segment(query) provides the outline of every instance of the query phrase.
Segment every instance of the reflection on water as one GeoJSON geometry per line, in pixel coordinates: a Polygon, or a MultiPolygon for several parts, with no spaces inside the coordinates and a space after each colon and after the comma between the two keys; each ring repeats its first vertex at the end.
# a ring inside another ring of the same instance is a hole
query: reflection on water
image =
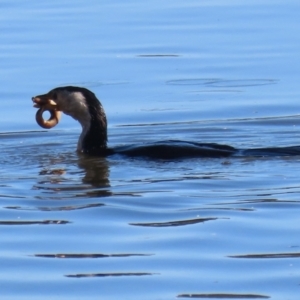
{"type": "Polygon", "coordinates": [[[88,158],[85,156],[80,156],[79,160],[78,161],[78,167],[84,171],[83,183],[87,183],[92,185],[95,187],[107,188],[110,186],[109,179],[109,164],[106,158],[96,158],[95,160],[95,157],[88,158]]]}
{"type": "Polygon", "coordinates": [[[99,273],[81,274],[75,274],[65,275],[66,277],[73,278],[78,278],[95,277],[109,277],[132,276],[139,276],[156,275],[153,273],[140,272],[136,273],[131,272],[129,273],[99,273]]]}
{"type": "Polygon", "coordinates": [[[27,207],[11,206],[4,207],[7,209],[26,210],[31,210],[50,211],[55,211],[74,210],[78,210],[83,209],[97,207],[105,205],[102,203],[91,203],[93,204],[79,205],[67,206],[49,207],[27,207]]]}
{"type": "Polygon", "coordinates": [[[268,253],[270,254],[255,254],[237,255],[233,255],[228,257],[237,258],[257,258],[255,259],[263,258],[261,259],[270,258],[291,258],[300,257],[300,253],[276,253],[272,254],[268,253]]]}
{"type": "Polygon", "coordinates": [[[153,227],[160,227],[179,226],[189,225],[193,224],[200,223],[213,220],[217,220],[219,218],[198,218],[200,219],[187,220],[171,221],[167,222],[153,223],[131,223],[130,225],[138,226],[153,227]]]}
{"type": "Polygon", "coordinates": [[[43,221],[0,221],[0,225],[46,225],[59,224],[57,225],[63,224],[61,225],[70,223],[69,221],[61,220],[45,220],[43,221]]]}
{"type": "MultiPolygon", "coordinates": [[[[261,268],[271,267],[267,262],[273,257],[271,270],[285,274],[291,270],[281,269],[281,260],[292,260],[292,265],[297,265],[298,227],[299,184],[297,172],[299,161],[297,157],[267,157],[195,158],[176,160],[162,160],[127,158],[117,155],[104,158],[78,155],[71,145],[64,143],[64,132],[58,148],[57,143],[47,143],[47,139],[52,139],[54,132],[45,137],[44,132],[33,134],[24,133],[28,146],[24,151],[24,155],[17,160],[4,165],[6,175],[2,174],[2,211],[0,215],[0,227],[5,251],[10,251],[17,246],[22,248],[22,264],[28,264],[33,268],[36,279],[44,273],[56,277],[55,281],[70,280],[66,287],[73,286],[71,279],[83,279],[77,283],[80,290],[91,279],[96,281],[88,284],[97,285],[97,281],[111,279],[107,294],[120,295],[114,290],[115,280],[130,286],[139,284],[144,294],[151,287],[162,291],[157,286],[157,280],[165,285],[170,285],[170,298],[247,299],[262,299],[272,297],[274,278],[267,272],[261,276],[261,268]],[[33,150],[37,139],[45,143],[43,150],[34,155],[29,155],[33,150]],[[173,270],[182,270],[186,276],[181,274],[173,270]],[[262,288],[260,281],[267,282],[262,288]],[[256,261],[252,265],[247,261],[256,261]],[[293,252],[289,247],[296,247],[293,252]],[[180,281],[174,286],[173,281],[180,281]]],[[[13,135],[7,141],[12,144],[21,137],[13,135]]],[[[147,131],[147,126],[140,126],[140,135],[147,131]]],[[[131,296],[130,288],[123,286],[122,290],[131,296]]],[[[13,280],[9,266],[6,266],[8,277],[13,280]]],[[[66,289],[59,283],[55,283],[56,289],[66,289]]],[[[48,294],[51,285],[45,283],[44,287],[48,294]]],[[[5,150],[12,156],[13,152],[9,147],[5,150]]],[[[13,255],[18,255],[18,250],[13,250],[13,255]]],[[[0,262],[8,259],[4,255],[0,262]]],[[[74,133],[74,141],[78,135],[74,133]]]]}
{"type": "Polygon", "coordinates": [[[185,298],[212,299],[268,299],[271,297],[262,295],[254,294],[227,294],[221,293],[223,294],[183,294],[176,296],[179,298],[185,298]]]}
{"type": "Polygon", "coordinates": [[[282,3],[271,1],[185,1],[69,1],[33,2],[2,2],[1,75],[0,184],[0,293],[3,299],[128,299],[132,300],[173,299],[299,299],[299,192],[299,140],[299,42],[295,37],[299,31],[299,2],[292,0],[282,3]],[[265,148],[257,156],[252,150],[235,157],[152,159],[126,157],[115,155],[105,158],[87,157],[74,152],[81,126],[65,115],[57,127],[50,131],[38,130],[30,97],[55,87],[69,84],[91,88],[103,102],[109,121],[109,146],[114,148],[173,140],[184,140],[198,143],[223,144],[239,149],[265,148]]]}
{"type": "MultiPolygon", "coordinates": [[[[89,157],[81,155],[79,155],[77,160],[69,163],[76,164],[75,168],[78,170],[71,170],[56,168],[52,168],[56,163],[56,159],[48,157],[50,164],[39,172],[39,180],[33,187],[32,189],[41,190],[42,194],[45,193],[45,197],[49,197],[49,192],[56,194],[58,198],[63,197],[80,197],[84,196],[89,198],[94,197],[106,197],[111,195],[109,179],[109,165],[106,158],[89,157]],[[80,181],[80,185],[76,179],[79,175],[80,181]],[[74,175],[74,180],[69,180],[74,175]]],[[[96,204],[90,204],[83,207],[92,207],[96,204]]],[[[84,208],[81,206],[77,206],[75,209],[84,208]]],[[[61,208],[65,210],[69,208],[61,208]]]]}
{"type": "Polygon", "coordinates": [[[66,254],[37,254],[33,255],[36,257],[53,258],[94,258],[98,258],[117,257],[124,258],[134,256],[149,256],[149,254],[131,254],[127,253],[117,254],[68,254],[64,253],[66,254]]]}

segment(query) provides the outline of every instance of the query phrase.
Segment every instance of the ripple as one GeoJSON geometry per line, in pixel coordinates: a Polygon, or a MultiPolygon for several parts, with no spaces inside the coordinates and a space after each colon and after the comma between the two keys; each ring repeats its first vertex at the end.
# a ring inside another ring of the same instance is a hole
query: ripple
{"type": "Polygon", "coordinates": [[[181,226],[188,225],[206,222],[208,221],[220,219],[221,218],[217,218],[213,217],[214,218],[201,218],[186,220],[172,221],[164,222],[146,223],[130,223],[129,225],[137,226],[150,227],[162,227],[181,226]]]}
{"type": "Polygon", "coordinates": [[[223,293],[219,294],[212,293],[214,294],[183,294],[176,296],[179,298],[199,298],[218,299],[268,299],[271,297],[262,295],[254,294],[227,294],[223,293]]]}
{"type": "Polygon", "coordinates": [[[33,255],[36,257],[51,258],[61,258],[65,259],[72,258],[102,258],[115,257],[120,258],[129,257],[133,257],[140,256],[138,257],[145,256],[152,256],[152,254],[132,254],[130,253],[114,254],[75,254],[59,253],[61,254],[37,254],[33,255]]]}
{"type": "Polygon", "coordinates": [[[66,206],[52,207],[30,207],[12,206],[8,206],[4,208],[9,209],[18,210],[31,211],[65,211],[78,210],[92,208],[104,206],[106,205],[102,203],[93,203],[91,204],[66,206]]]}
{"type": "Polygon", "coordinates": [[[141,55],[137,55],[137,57],[144,57],[148,58],[146,57],[152,58],[159,57],[157,58],[170,57],[178,57],[181,55],[175,54],[139,54],[141,55]]]}
{"type": "Polygon", "coordinates": [[[0,221],[0,225],[51,225],[53,224],[58,225],[62,225],[66,224],[71,223],[70,221],[62,220],[44,220],[42,221],[0,221]]]}
{"type": "Polygon", "coordinates": [[[97,273],[79,274],[75,274],[65,275],[65,277],[74,278],[79,278],[96,277],[112,277],[131,276],[145,276],[154,275],[158,275],[158,273],[139,272],[130,272],[126,273],[97,273]]]}
{"type": "Polygon", "coordinates": [[[198,86],[219,87],[225,88],[232,87],[241,87],[260,86],[277,84],[279,80],[273,79],[245,79],[231,80],[227,79],[209,78],[196,78],[194,79],[182,79],[170,80],[165,83],[168,85],[194,85],[198,86]]]}
{"type": "Polygon", "coordinates": [[[232,255],[227,257],[234,258],[242,258],[257,259],[274,258],[293,258],[300,257],[300,253],[267,253],[263,254],[264,253],[260,254],[255,254],[237,255],[232,255]]]}

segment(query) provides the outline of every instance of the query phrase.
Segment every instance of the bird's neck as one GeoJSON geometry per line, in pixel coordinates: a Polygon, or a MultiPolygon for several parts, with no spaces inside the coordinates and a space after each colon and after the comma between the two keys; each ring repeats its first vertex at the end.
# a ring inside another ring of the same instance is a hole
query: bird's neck
{"type": "Polygon", "coordinates": [[[89,154],[100,154],[106,150],[107,144],[107,131],[106,122],[103,122],[103,120],[95,119],[91,118],[90,122],[88,125],[87,123],[83,124],[81,123],[82,127],[82,131],[80,137],[79,136],[78,146],[77,148],[79,152],[81,152],[89,154]]]}
{"type": "Polygon", "coordinates": [[[79,122],[82,127],[82,131],[78,141],[77,151],[90,154],[100,154],[104,152],[107,146],[107,124],[106,115],[104,110],[100,102],[93,93],[84,94],[80,92],[74,92],[70,95],[68,95],[59,102],[59,107],[65,114],[69,115],[79,122]]]}

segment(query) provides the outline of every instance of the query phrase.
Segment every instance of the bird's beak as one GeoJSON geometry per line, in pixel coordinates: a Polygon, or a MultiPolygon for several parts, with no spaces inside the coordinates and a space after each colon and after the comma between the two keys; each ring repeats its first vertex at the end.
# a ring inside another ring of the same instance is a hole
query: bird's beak
{"type": "Polygon", "coordinates": [[[58,110],[57,103],[53,100],[50,98],[48,94],[43,94],[45,95],[40,95],[33,97],[32,98],[33,104],[34,102],[34,107],[39,108],[44,107],[42,108],[49,109],[58,110]]]}
{"type": "Polygon", "coordinates": [[[45,95],[39,95],[31,98],[34,104],[34,107],[39,108],[36,114],[36,120],[39,125],[43,128],[49,129],[57,125],[59,121],[61,116],[61,112],[60,112],[57,104],[54,100],[50,98],[48,94],[43,94],[45,95]],[[50,113],[50,117],[48,120],[44,120],[43,115],[44,111],[49,111],[50,113]]]}

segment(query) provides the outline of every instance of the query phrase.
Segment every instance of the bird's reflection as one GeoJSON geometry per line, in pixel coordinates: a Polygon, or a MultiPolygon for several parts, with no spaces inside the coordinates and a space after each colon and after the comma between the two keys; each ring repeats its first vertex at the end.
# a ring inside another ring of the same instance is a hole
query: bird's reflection
{"type": "Polygon", "coordinates": [[[81,154],[78,154],[78,167],[84,171],[84,175],[82,179],[82,183],[89,184],[95,187],[108,187],[110,186],[109,179],[109,164],[106,158],[104,157],[89,157],[85,155],[81,154]]]}
{"type": "MultiPolygon", "coordinates": [[[[40,166],[40,170],[38,174],[37,181],[33,186],[33,190],[37,190],[36,199],[49,200],[59,199],[63,200],[68,199],[74,199],[78,200],[90,198],[108,197],[112,195],[109,179],[109,163],[106,158],[86,156],[86,155],[74,153],[70,154],[66,153],[58,156],[53,155],[43,156],[39,164],[40,166]]],[[[105,205],[101,203],[85,203],[84,206],[93,207],[96,205],[105,205]]],[[[77,209],[83,209],[82,201],[80,204],[76,205],[77,209]]],[[[70,209],[69,205],[65,207],[61,207],[61,210],[70,209]]]]}

